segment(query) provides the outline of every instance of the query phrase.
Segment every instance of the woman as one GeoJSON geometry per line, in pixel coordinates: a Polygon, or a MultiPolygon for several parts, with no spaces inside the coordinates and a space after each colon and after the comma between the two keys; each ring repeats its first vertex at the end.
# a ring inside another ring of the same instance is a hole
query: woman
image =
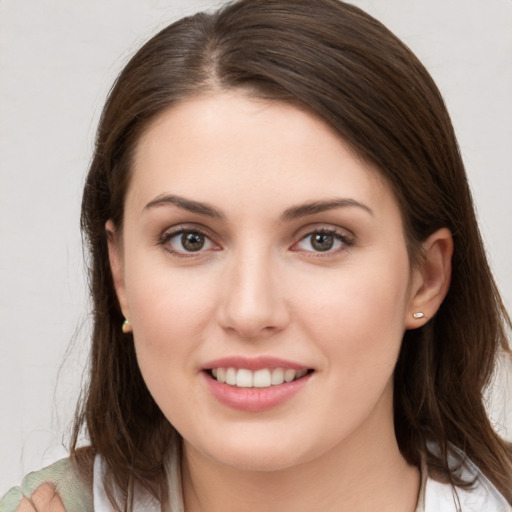
{"type": "Polygon", "coordinates": [[[90,386],[77,414],[72,457],[33,475],[4,498],[4,510],[109,510],[345,510],[442,511],[510,510],[512,469],[511,448],[492,430],[481,398],[499,352],[507,348],[505,329],[510,324],[487,264],[453,130],[440,94],[422,65],[387,29],[357,8],[334,0],[241,0],[210,16],[200,14],[173,24],[149,41],[126,66],[111,92],[99,126],[95,153],[84,191],[81,223],[91,256],[91,289],[95,307],[90,386]],[[76,441],[83,427],[88,430],[91,448],[78,449],[76,441]]]}

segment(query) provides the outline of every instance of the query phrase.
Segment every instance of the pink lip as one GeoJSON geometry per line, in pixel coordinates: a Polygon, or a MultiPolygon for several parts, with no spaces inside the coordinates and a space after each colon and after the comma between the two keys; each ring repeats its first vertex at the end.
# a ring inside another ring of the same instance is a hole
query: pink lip
{"type": "Polygon", "coordinates": [[[308,373],[303,377],[294,381],[264,388],[240,388],[219,382],[211,377],[209,370],[213,368],[226,368],[233,367],[238,369],[242,368],[254,371],[261,369],[281,368],[299,370],[307,368],[302,365],[281,359],[263,356],[258,358],[230,357],[214,360],[204,365],[201,373],[210,392],[220,403],[230,408],[248,412],[260,412],[272,409],[288,401],[300,391],[308,382],[313,373],[308,373]]]}
{"type": "Polygon", "coordinates": [[[266,388],[239,388],[219,382],[212,378],[205,372],[203,372],[206,383],[210,391],[219,402],[228,407],[239,410],[249,412],[260,412],[272,409],[282,404],[290,399],[300,391],[305,386],[312,374],[308,374],[301,378],[292,382],[266,388]]]}
{"type": "Polygon", "coordinates": [[[307,368],[305,366],[289,361],[274,357],[262,356],[254,358],[237,356],[233,357],[227,357],[214,360],[205,364],[202,369],[207,370],[214,368],[226,368],[233,367],[239,369],[247,369],[253,371],[268,368],[268,369],[279,368],[299,370],[307,368]]]}

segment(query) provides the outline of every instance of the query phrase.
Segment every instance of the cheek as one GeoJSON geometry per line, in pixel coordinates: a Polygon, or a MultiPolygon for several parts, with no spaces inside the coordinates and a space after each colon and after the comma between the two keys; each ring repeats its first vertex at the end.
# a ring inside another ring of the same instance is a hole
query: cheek
{"type": "Polygon", "coordinates": [[[207,317],[212,304],[212,281],[205,272],[199,272],[195,269],[172,269],[165,261],[155,264],[153,260],[151,265],[140,264],[140,260],[134,258],[133,262],[128,262],[126,275],[130,277],[127,281],[127,293],[129,301],[129,306],[132,316],[131,320],[136,332],[144,333],[144,342],[149,344],[156,343],[172,343],[180,332],[187,333],[194,338],[194,333],[199,332],[202,323],[207,317]]]}
{"type": "Polygon", "coordinates": [[[365,262],[342,269],[331,274],[330,279],[321,281],[321,286],[313,279],[296,290],[302,294],[298,300],[299,307],[296,314],[310,334],[320,344],[325,344],[342,358],[355,364],[362,368],[369,364],[379,364],[379,359],[394,360],[398,353],[405,328],[405,313],[407,304],[409,281],[407,256],[402,256],[393,261],[372,261],[372,265],[365,262]]]}
{"type": "Polygon", "coordinates": [[[182,423],[183,412],[193,408],[197,398],[194,394],[184,394],[178,391],[192,383],[196,373],[196,350],[201,344],[206,328],[207,319],[211,317],[209,310],[211,306],[210,290],[197,286],[194,280],[182,273],[170,272],[168,268],[155,269],[139,278],[133,274],[132,287],[130,291],[130,305],[133,312],[133,324],[135,346],[139,367],[150,392],[160,408],[171,422],[178,425],[182,423]]]}
{"type": "Polygon", "coordinates": [[[134,258],[126,264],[127,290],[137,358],[141,372],[152,395],[163,410],[167,413],[176,400],[170,398],[171,389],[179,389],[184,380],[194,376],[196,369],[196,352],[210,329],[213,311],[215,283],[210,274],[209,279],[195,269],[173,269],[164,261],[160,263],[143,264],[140,258],[134,258]]]}

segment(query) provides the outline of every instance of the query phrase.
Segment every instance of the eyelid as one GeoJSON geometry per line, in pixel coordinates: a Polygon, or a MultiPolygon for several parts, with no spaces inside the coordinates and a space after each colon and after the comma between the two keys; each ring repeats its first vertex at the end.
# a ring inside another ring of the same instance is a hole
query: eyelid
{"type": "Polygon", "coordinates": [[[316,222],[303,226],[296,230],[293,236],[293,240],[299,240],[310,234],[315,233],[323,232],[324,233],[333,233],[347,239],[351,241],[355,241],[355,235],[350,229],[335,224],[327,223],[316,222]]]}
{"type": "Polygon", "coordinates": [[[294,241],[290,248],[293,251],[306,253],[315,257],[326,257],[335,255],[345,251],[350,248],[355,244],[355,236],[348,229],[337,226],[321,224],[316,224],[303,227],[298,231],[294,237],[294,241]],[[342,247],[336,250],[318,251],[313,250],[295,249],[293,248],[296,246],[308,237],[316,234],[327,234],[332,235],[342,242],[342,247]]]}
{"type": "MultiPolygon", "coordinates": [[[[289,249],[293,251],[308,253],[316,257],[331,256],[338,254],[345,251],[354,245],[355,241],[355,236],[349,229],[329,224],[314,224],[301,227],[293,236],[293,241],[289,249]],[[336,250],[317,251],[294,248],[296,246],[306,238],[315,234],[327,234],[332,235],[338,240],[342,242],[342,247],[336,250]]],[[[221,245],[215,240],[219,237],[211,233],[211,230],[199,224],[191,223],[181,223],[164,229],[157,237],[156,244],[163,246],[165,250],[174,256],[179,257],[196,257],[205,256],[206,252],[222,250],[221,245]],[[168,244],[169,240],[183,233],[197,233],[207,238],[214,247],[195,251],[180,251],[172,249],[168,244]]]]}
{"type": "Polygon", "coordinates": [[[204,256],[206,252],[213,250],[220,250],[220,245],[215,240],[213,236],[208,229],[196,224],[187,224],[180,224],[168,228],[162,231],[157,240],[157,245],[163,246],[166,251],[176,257],[195,257],[204,256]],[[203,249],[196,251],[182,251],[174,250],[168,243],[171,239],[184,233],[196,233],[201,235],[208,239],[214,248],[203,249]]]}

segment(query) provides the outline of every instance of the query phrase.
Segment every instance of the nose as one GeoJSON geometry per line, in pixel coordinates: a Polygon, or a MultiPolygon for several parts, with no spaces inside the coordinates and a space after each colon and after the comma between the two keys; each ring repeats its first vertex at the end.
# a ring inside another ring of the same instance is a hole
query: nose
{"type": "Polygon", "coordinates": [[[289,322],[289,309],[283,294],[283,288],[277,266],[270,255],[252,253],[248,255],[241,255],[230,262],[229,269],[224,277],[222,299],[218,307],[219,322],[223,329],[235,333],[242,338],[253,339],[268,337],[284,329],[289,322]]]}

